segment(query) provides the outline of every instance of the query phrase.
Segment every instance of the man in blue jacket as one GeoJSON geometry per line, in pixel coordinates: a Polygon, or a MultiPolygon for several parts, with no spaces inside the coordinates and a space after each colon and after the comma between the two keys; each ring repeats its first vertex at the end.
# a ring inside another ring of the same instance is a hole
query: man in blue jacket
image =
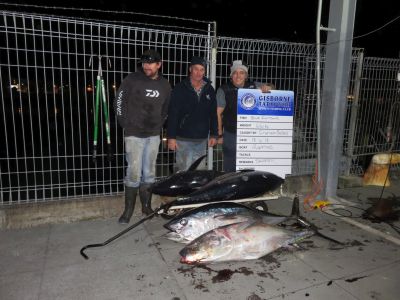
{"type": "Polygon", "coordinates": [[[151,49],[145,51],[142,55],[141,59],[142,67],[140,71],[129,74],[123,81],[117,92],[117,96],[114,102],[114,109],[117,116],[118,122],[124,130],[125,138],[125,146],[127,166],[126,174],[124,182],[125,186],[125,208],[123,213],[119,219],[119,223],[129,223],[134,210],[138,190],[142,206],[142,213],[147,215],[153,212],[151,208],[151,198],[152,194],[150,188],[155,179],[155,166],[159,148],[160,138],[160,132],[167,115],[169,99],[171,91],[171,87],[168,81],[159,72],[161,65],[161,57],[159,53],[151,49]]]}
{"type": "Polygon", "coordinates": [[[176,170],[185,170],[198,158],[206,154],[207,146],[212,147],[217,143],[218,130],[216,93],[211,84],[210,80],[205,77],[206,67],[206,61],[202,58],[196,56],[192,58],[189,69],[190,73],[189,77],[176,85],[172,91],[170,101],[168,113],[168,124],[167,128],[168,146],[170,150],[176,151],[176,170]]]}

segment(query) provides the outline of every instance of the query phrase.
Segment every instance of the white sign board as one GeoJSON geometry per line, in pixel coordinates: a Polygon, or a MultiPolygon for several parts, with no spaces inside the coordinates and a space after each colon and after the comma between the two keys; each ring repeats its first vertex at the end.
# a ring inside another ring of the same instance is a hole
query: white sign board
{"type": "Polygon", "coordinates": [[[276,174],[284,179],[287,174],[291,174],[292,160],[292,147],[293,125],[294,103],[294,95],[293,91],[272,90],[270,93],[263,93],[257,89],[238,89],[237,143],[236,170],[251,169],[265,171],[276,174]]]}

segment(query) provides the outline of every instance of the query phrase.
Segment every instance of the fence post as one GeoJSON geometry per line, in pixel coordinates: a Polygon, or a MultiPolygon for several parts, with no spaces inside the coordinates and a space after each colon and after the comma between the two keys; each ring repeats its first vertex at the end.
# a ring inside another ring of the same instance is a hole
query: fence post
{"type": "MultiPolygon", "coordinates": [[[[210,48],[209,49],[209,56],[211,55],[209,71],[209,78],[213,87],[216,88],[216,70],[217,48],[217,38],[216,34],[217,28],[217,24],[214,20],[214,22],[210,23],[208,27],[208,34],[210,43],[209,44],[210,48]]],[[[208,169],[211,170],[213,169],[213,158],[214,148],[209,146],[208,151],[208,169]]]]}
{"type": "Polygon", "coordinates": [[[347,151],[346,155],[347,157],[347,164],[346,175],[348,176],[350,173],[350,171],[354,154],[355,134],[358,113],[359,107],[359,99],[360,91],[362,76],[364,53],[361,51],[357,59],[356,73],[355,77],[354,90],[354,97],[351,106],[351,111],[349,129],[349,133],[347,151]]]}
{"type": "Polygon", "coordinates": [[[321,116],[321,134],[321,156],[319,159],[321,163],[320,177],[324,184],[323,188],[320,194],[323,198],[327,198],[336,196],[340,164],[340,160],[343,152],[343,144],[345,117],[347,102],[346,104],[350,66],[352,59],[352,47],[351,43],[353,35],[355,10],[356,6],[356,2],[340,0],[340,1],[330,1],[329,18],[329,28],[336,28],[336,32],[328,32],[326,52],[326,59],[324,69],[324,81],[322,97],[321,116]]]}

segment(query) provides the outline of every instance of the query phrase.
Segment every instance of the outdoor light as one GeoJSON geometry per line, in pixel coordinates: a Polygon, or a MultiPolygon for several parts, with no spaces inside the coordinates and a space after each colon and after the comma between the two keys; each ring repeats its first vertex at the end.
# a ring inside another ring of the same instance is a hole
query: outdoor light
{"type": "Polygon", "coordinates": [[[10,83],[10,88],[13,89],[14,88],[18,90],[19,88],[19,84],[15,81],[17,80],[13,80],[11,84],[10,83]]]}

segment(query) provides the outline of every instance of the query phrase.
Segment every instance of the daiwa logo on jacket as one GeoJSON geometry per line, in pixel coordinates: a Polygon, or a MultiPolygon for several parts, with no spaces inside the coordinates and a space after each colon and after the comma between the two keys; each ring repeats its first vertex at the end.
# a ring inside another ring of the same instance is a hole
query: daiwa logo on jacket
{"type": "Polygon", "coordinates": [[[146,97],[150,97],[153,98],[158,97],[160,93],[159,94],[158,90],[154,90],[146,89],[146,97]]]}

